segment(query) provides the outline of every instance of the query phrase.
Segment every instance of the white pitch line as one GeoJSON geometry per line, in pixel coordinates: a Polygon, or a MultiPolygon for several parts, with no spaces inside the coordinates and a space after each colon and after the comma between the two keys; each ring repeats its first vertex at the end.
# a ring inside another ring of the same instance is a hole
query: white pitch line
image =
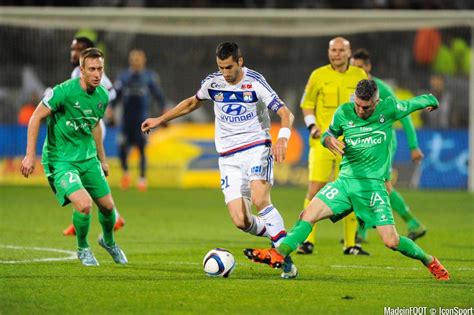
{"type": "Polygon", "coordinates": [[[68,254],[68,256],[64,257],[52,257],[40,258],[25,260],[0,260],[0,264],[17,264],[37,262],[44,262],[59,261],[72,260],[77,259],[76,254],[74,251],[65,250],[52,248],[38,247],[27,247],[23,246],[5,245],[0,245],[0,248],[3,248],[17,250],[28,250],[41,251],[68,254]]]}
{"type": "MultiPolygon", "coordinates": [[[[387,266],[381,266],[359,265],[329,265],[330,268],[343,269],[374,269],[397,270],[421,270],[424,268],[414,267],[409,267],[387,266]]],[[[196,262],[188,262],[184,261],[182,262],[170,261],[163,263],[170,265],[192,265],[196,266],[203,264],[196,262]]],[[[474,268],[462,267],[457,268],[451,268],[448,270],[465,271],[474,271],[474,268]]],[[[306,267],[317,268],[326,267],[322,265],[306,264],[301,265],[297,265],[302,267],[302,268],[306,267]]],[[[254,263],[247,262],[240,262],[236,263],[239,265],[250,266],[254,263]]]]}

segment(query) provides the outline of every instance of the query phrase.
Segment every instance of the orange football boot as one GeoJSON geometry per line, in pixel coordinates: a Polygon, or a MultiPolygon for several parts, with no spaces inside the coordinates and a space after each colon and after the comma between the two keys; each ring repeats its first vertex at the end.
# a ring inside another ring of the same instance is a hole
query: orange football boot
{"type": "Polygon", "coordinates": [[[125,220],[120,216],[116,221],[114,227],[114,231],[116,231],[122,228],[125,224],[125,220]]]}
{"type": "Polygon", "coordinates": [[[73,224],[69,225],[63,232],[63,235],[66,236],[75,236],[76,234],[75,228],[73,224]]]}
{"type": "Polygon", "coordinates": [[[281,268],[284,262],[284,258],[276,249],[273,248],[269,249],[245,249],[243,254],[253,261],[259,263],[263,263],[268,265],[273,268],[281,268]]]}
{"type": "Polygon", "coordinates": [[[131,178],[130,175],[124,174],[121,179],[120,184],[120,188],[123,190],[127,190],[130,186],[131,182],[131,178]]]}
{"type": "Polygon", "coordinates": [[[437,258],[433,256],[433,262],[430,263],[427,267],[437,280],[444,281],[448,281],[449,279],[449,273],[445,267],[441,264],[437,258]]]}

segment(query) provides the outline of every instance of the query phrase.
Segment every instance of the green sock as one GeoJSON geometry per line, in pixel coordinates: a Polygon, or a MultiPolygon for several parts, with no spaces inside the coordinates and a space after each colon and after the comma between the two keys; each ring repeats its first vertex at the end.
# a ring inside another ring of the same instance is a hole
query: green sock
{"type": "Polygon", "coordinates": [[[410,211],[408,206],[403,198],[399,192],[394,189],[390,195],[390,202],[394,211],[398,213],[403,220],[407,223],[409,231],[416,230],[421,227],[421,225],[418,220],[414,217],[410,211]]]}
{"type": "Polygon", "coordinates": [[[289,255],[292,252],[302,243],[304,242],[312,230],[312,225],[308,221],[298,220],[295,225],[288,233],[281,245],[277,247],[278,252],[285,256],[289,255]]]}
{"type": "Polygon", "coordinates": [[[422,248],[418,246],[415,242],[410,239],[406,237],[400,236],[400,239],[399,244],[396,250],[400,252],[404,255],[411,258],[419,260],[424,264],[427,265],[432,261],[432,256],[429,255],[424,252],[422,248]]]}
{"type": "Polygon", "coordinates": [[[89,214],[85,214],[81,213],[76,210],[73,210],[73,214],[72,219],[74,227],[75,227],[76,233],[77,244],[79,249],[89,248],[88,238],[87,240],[91,219],[91,215],[89,214]]]}
{"type": "Polygon", "coordinates": [[[107,246],[111,246],[115,245],[115,242],[113,232],[115,221],[116,216],[115,213],[115,208],[113,211],[107,212],[98,211],[99,221],[102,227],[104,241],[107,246]]]}

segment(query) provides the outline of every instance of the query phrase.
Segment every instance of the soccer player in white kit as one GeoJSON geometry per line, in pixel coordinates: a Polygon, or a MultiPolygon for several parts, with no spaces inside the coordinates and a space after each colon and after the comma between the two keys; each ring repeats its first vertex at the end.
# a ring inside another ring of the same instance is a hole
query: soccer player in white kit
{"type": "MultiPolygon", "coordinates": [[[[243,66],[243,58],[237,44],[232,42],[223,42],[216,47],[216,59],[219,71],[208,76],[202,82],[200,88],[194,96],[185,99],[173,108],[159,117],[146,119],[142,124],[142,132],[149,133],[152,129],[176,118],[187,114],[199,108],[204,100],[210,100],[214,102],[215,124],[215,141],[216,149],[219,154],[219,166],[221,178],[221,186],[232,222],[238,228],[253,235],[268,237],[276,248],[286,235],[283,219],[278,211],[271,202],[270,193],[273,182],[273,158],[279,163],[284,161],[291,132],[294,116],[269,85],[261,74],[243,66]],[[269,109],[275,112],[281,118],[281,128],[276,142],[272,145],[269,132],[270,126],[269,109]],[[253,203],[259,215],[253,215],[251,211],[253,203]]],[[[290,257],[284,262],[282,278],[293,278],[297,276],[297,270],[290,257]]]]}
{"type": "MultiPolygon", "coordinates": [[[[75,66],[71,74],[71,79],[78,78],[80,75],[80,71],[79,60],[81,52],[84,50],[95,46],[93,41],[86,37],[77,37],[72,40],[70,53],[70,61],[73,66],[75,66]]],[[[102,76],[100,84],[106,88],[109,93],[109,103],[112,103],[115,99],[117,95],[112,83],[105,73],[102,76]]],[[[115,231],[123,227],[125,223],[125,221],[120,215],[116,209],[116,220],[114,228],[115,231]]],[[[70,224],[67,228],[63,230],[63,236],[74,236],[76,233],[74,225],[70,224]]],[[[102,130],[102,140],[106,139],[105,138],[106,132],[106,127],[102,118],[99,122],[102,130]]]]}

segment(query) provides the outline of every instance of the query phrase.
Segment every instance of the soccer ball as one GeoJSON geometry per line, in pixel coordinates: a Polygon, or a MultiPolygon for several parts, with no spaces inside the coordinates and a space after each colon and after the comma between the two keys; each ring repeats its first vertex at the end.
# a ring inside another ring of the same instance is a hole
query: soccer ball
{"type": "Polygon", "coordinates": [[[220,248],[216,248],[209,251],[204,257],[203,262],[203,266],[204,270],[209,276],[213,276],[217,277],[218,276],[226,278],[231,274],[235,267],[235,260],[232,254],[228,250],[220,248]]]}

